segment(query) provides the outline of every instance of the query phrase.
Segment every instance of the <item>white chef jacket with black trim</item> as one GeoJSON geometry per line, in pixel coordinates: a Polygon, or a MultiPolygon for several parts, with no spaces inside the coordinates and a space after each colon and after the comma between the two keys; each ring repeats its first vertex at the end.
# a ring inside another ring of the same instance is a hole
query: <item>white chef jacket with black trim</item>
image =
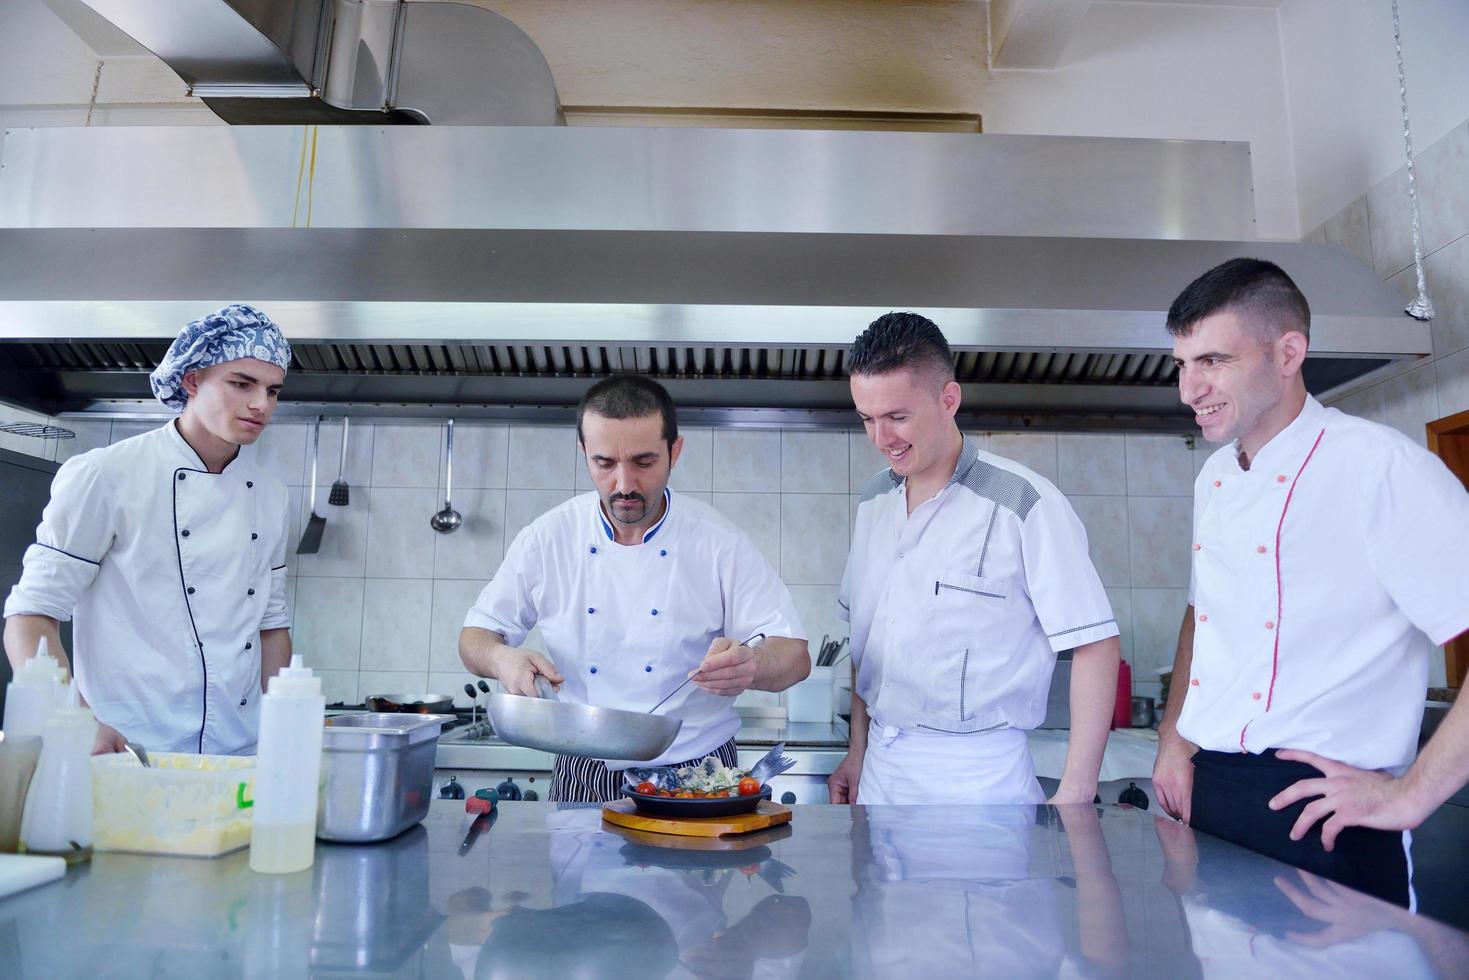
{"type": "MultiPolygon", "coordinates": [[[[565,679],[560,698],[578,703],[645,712],[677,686],[701,662],[713,640],[724,635],[739,642],[756,633],[805,640],[789,591],[747,537],[712,507],[666,489],[664,516],[634,545],[618,545],[595,492],[580,495],[546,513],[518,534],[496,573],[467,614],[464,625],[499,632],[511,646],[520,646],[537,625],[549,655],[565,679]]],[[[649,765],[701,757],[733,737],[741,724],[732,698],[710,694],[690,682],[658,711],[684,720],[671,747],[649,765]]],[[[627,768],[629,760],[604,760],[609,769],[627,768]]]]}
{"type": "Polygon", "coordinates": [[[1256,453],[1247,471],[1239,467],[1236,446],[1224,446],[1209,458],[1196,481],[1191,592],[1195,618],[1191,676],[1177,730],[1188,740],[1211,751],[1260,752],[1273,748],[1305,749],[1360,768],[1402,771],[1415,758],[1432,649],[1469,628],[1469,579],[1462,564],[1469,551],[1469,494],[1439,459],[1393,429],[1323,406],[1309,395],[1299,416],[1256,453]]]}
{"type": "Polygon", "coordinates": [[[246,446],[220,474],[211,474],[171,421],[157,429],[68,460],[58,472],[33,545],[26,550],[22,576],[5,603],[4,615],[35,614],[73,623],[72,665],[84,697],[99,720],[149,749],[238,755],[255,751],[261,689],[259,632],[290,625],[285,593],[288,514],[286,486],[256,466],[254,448],[246,446]]]}
{"type": "Polygon", "coordinates": [[[1015,462],[980,450],[966,438],[952,478],[938,494],[907,512],[906,481],[887,469],[871,479],[862,493],[839,601],[840,613],[850,622],[852,657],[857,666],[857,689],[875,725],[903,730],[964,735],[1005,728],[1032,729],[1042,721],[1057,653],[1119,634],[1104,588],[1089,557],[1085,530],[1064,496],[1047,480],[1015,462]]]}

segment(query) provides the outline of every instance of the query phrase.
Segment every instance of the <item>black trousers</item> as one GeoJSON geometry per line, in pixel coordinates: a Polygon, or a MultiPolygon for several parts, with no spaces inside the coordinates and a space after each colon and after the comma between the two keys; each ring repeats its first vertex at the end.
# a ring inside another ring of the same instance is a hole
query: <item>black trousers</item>
{"type": "Polygon", "coordinates": [[[1292,841],[1288,833],[1310,800],[1302,800],[1282,810],[1272,811],[1267,804],[1274,795],[1302,778],[1319,778],[1323,773],[1308,764],[1277,759],[1274,749],[1259,754],[1200,751],[1193,757],[1194,771],[1190,825],[1195,829],[1405,908],[1410,906],[1410,870],[1403,833],[1353,827],[1339,833],[1333,851],[1327,852],[1322,845],[1319,822],[1301,841],[1292,841]]]}

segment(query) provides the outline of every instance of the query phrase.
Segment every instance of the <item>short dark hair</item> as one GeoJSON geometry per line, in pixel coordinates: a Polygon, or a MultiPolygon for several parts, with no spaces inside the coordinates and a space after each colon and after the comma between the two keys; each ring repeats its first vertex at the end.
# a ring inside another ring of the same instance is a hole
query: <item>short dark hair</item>
{"type": "Polygon", "coordinates": [[[605,379],[595,384],[584,394],[577,409],[576,424],[578,441],[584,445],[582,422],[584,415],[589,411],[609,419],[642,418],[656,413],[661,415],[663,439],[671,446],[678,436],[676,410],[672,399],[664,387],[652,379],[637,375],[620,375],[605,379]]]}
{"type": "Polygon", "coordinates": [[[848,370],[851,375],[880,375],[906,368],[932,373],[946,382],[955,379],[953,357],[948,343],[936,324],[924,316],[910,312],[890,312],[876,319],[855,340],[848,352],[848,370]]]}
{"type": "Polygon", "coordinates": [[[1263,339],[1297,331],[1309,337],[1310,309],[1305,297],[1290,277],[1275,263],[1255,258],[1235,258],[1215,266],[1188,285],[1174,301],[1168,312],[1166,329],[1175,337],[1188,336],[1198,322],[1214,314],[1229,311],[1246,318],[1263,339]]]}

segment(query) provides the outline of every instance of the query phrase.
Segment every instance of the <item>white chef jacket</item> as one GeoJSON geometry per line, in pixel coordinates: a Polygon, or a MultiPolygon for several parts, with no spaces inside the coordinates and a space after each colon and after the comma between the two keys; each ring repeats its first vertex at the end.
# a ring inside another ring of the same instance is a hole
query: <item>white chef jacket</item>
{"type": "MultiPolygon", "coordinates": [[[[646,712],[677,686],[703,660],[713,640],[724,635],[739,642],[758,632],[771,637],[806,638],[788,590],[747,537],[710,506],[666,489],[664,516],[634,545],[618,545],[595,492],[580,495],[541,516],[516,536],[498,570],[468,613],[464,625],[499,632],[511,646],[521,646],[530,630],[538,625],[548,653],[564,677],[560,698],[578,703],[646,712]]],[[[712,694],[690,682],[658,710],[684,720],[670,748],[647,766],[703,757],[733,736],[741,724],[732,699],[712,694]]],[[[627,768],[632,760],[604,760],[610,769],[627,768]]]]}
{"type": "Polygon", "coordinates": [[[239,755],[254,752],[261,690],[259,632],[290,625],[285,590],[288,515],[286,486],[256,465],[253,447],[244,447],[221,474],[211,474],[171,421],[156,429],[68,460],[58,472],[33,545],[26,550],[22,576],[5,603],[4,615],[33,614],[74,621],[72,661],[80,691],[98,719],[151,750],[239,755]]]}
{"type": "Polygon", "coordinates": [[[1461,564],[1469,549],[1469,495],[1440,460],[1393,429],[1327,408],[1309,395],[1300,415],[1258,452],[1247,471],[1239,467],[1235,446],[1225,446],[1208,459],[1196,482],[1191,600],[1195,617],[1192,666],[1178,732],[1206,750],[1259,752],[1272,748],[1301,748],[1360,768],[1402,771],[1415,757],[1432,649],[1469,628],[1469,580],[1461,564]]]}
{"type": "Polygon", "coordinates": [[[1109,601],[1089,556],[1085,530],[1064,496],[1047,480],[1013,461],[985,452],[965,438],[954,474],[943,490],[907,514],[906,481],[886,469],[869,481],[862,494],[839,600],[839,613],[850,622],[857,690],[875,725],[902,731],[970,735],[1007,728],[1030,729],[1042,722],[1056,653],[1119,634],[1109,601]]]}

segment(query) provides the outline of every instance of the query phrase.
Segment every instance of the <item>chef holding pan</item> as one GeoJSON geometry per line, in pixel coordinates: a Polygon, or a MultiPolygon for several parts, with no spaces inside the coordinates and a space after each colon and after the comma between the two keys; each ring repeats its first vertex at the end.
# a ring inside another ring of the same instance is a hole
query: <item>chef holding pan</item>
{"type": "Polygon", "coordinates": [[[34,544],[25,551],[23,574],[5,603],[5,648],[13,667],[34,655],[41,636],[64,658],[58,623],[74,619],[72,663],[80,691],[100,722],[95,752],[120,751],[124,737],[155,751],[243,754],[254,752],[262,686],[292,656],[285,588],[288,517],[287,489],[242,449],[256,443],[273,413],[292,352],[278,326],[257,309],[233,304],[185,326],[149,379],[156,398],[181,415],[150,432],[74,457],[57,472],[34,544]]]}
{"type": "MultiPolygon", "coordinates": [[[[560,700],[644,713],[689,679],[659,710],[684,721],[674,743],[659,757],[639,764],[676,765],[715,755],[727,766],[737,765],[734,737],[740,723],[733,699],[747,689],[781,691],[807,676],[811,667],[806,641],[787,588],[745,535],[711,507],[667,488],[682,448],[672,399],[656,381],[621,375],[593,385],[578,407],[577,432],[595,489],[544,514],[516,536],[497,572],[468,613],[460,641],[460,656],[471,672],[499,680],[510,694],[534,696],[537,674],[559,687],[560,700]],[[544,639],[545,653],[521,646],[536,626],[544,639]],[[755,650],[743,644],[757,633],[766,638],[755,650]]],[[[621,796],[622,770],[632,762],[561,755],[555,759],[550,800],[601,803],[621,796]]]]}

